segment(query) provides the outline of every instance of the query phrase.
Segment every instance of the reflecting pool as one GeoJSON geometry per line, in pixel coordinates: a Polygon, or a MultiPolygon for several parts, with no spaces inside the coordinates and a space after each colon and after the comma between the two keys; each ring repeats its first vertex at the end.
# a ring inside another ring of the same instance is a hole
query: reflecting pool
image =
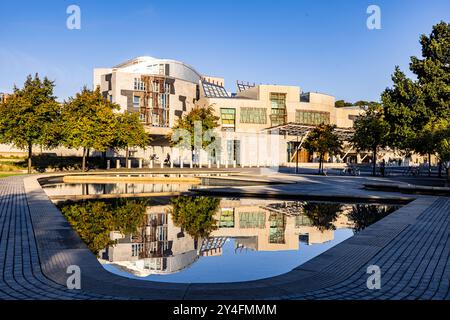
{"type": "Polygon", "coordinates": [[[98,258],[106,270],[125,277],[162,282],[202,283],[248,281],[275,276],[287,272],[322,253],[394,211],[399,207],[391,205],[353,204],[307,201],[290,201],[270,199],[225,198],[180,196],[169,198],[125,199],[67,202],[59,205],[63,213],[76,231],[98,258]]]}

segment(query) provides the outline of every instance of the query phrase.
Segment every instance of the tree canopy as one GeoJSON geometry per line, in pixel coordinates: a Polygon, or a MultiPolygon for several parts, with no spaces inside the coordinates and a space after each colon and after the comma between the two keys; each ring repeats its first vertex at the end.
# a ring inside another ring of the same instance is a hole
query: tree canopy
{"type": "Polygon", "coordinates": [[[328,153],[331,155],[335,155],[341,152],[342,145],[342,141],[340,140],[339,136],[334,133],[335,125],[321,124],[313,129],[309,134],[304,144],[304,148],[310,152],[315,152],[319,153],[319,174],[323,172],[323,162],[325,154],[328,153]]]}
{"type": "Polygon", "coordinates": [[[89,150],[94,149],[99,151],[103,151],[112,146],[115,138],[116,117],[114,113],[114,109],[119,109],[119,106],[110,102],[102,97],[99,87],[93,91],[84,87],[81,92],[76,94],[75,98],[71,98],[65,104],[62,112],[63,134],[64,139],[63,144],[70,148],[83,148],[83,158],[82,169],[85,170],[86,164],[86,157],[89,150]]]}
{"type": "Polygon", "coordinates": [[[353,125],[355,130],[351,142],[357,150],[371,150],[373,153],[373,170],[372,174],[375,176],[376,172],[376,164],[378,148],[387,146],[389,134],[389,126],[384,119],[383,109],[380,104],[372,103],[364,114],[356,118],[353,125]]]}
{"type": "Polygon", "coordinates": [[[214,215],[217,211],[219,209],[220,199],[211,197],[203,197],[182,196],[171,199],[173,221],[176,225],[185,229],[188,234],[195,238],[206,238],[210,233],[218,228],[216,220],[214,219],[214,215]]]}
{"type": "Polygon", "coordinates": [[[0,141],[12,144],[18,148],[28,150],[28,173],[31,173],[31,158],[33,145],[37,145],[47,148],[55,147],[59,144],[60,138],[60,131],[58,128],[60,113],[60,108],[53,95],[54,82],[45,77],[42,81],[37,73],[33,78],[30,74],[26,80],[22,89],[14,87],[13,94],[4,103],[0,104],[0,141]]]}
{"type": "Polygon", "coordinates": [[[125,235],[137,233],[139,227],[144,221],[147,206],[144,201],[126,200],[119,200],[114,203],[110,203],[99,201],[92,201],[77,203],[70,203],[61,206],[61,210],[64,215],[73,228],[93,253],[96,254],[101,250],[116,243],[110,237],[111,231],[117,231],[125,235]]]}
{"type": "MultiPolygon", "coordinates": [[[[188,113],[178,119],[176,123],[172,129],[172,132],[169,137],[172,145],[180,145],[189,146],[193,149],[196,143],[195,139],[195,135],[198,134],[195,130],[196,128],[196,123],[201,123],[201,134],[207,131],[215,128],[219,126],[219,117],[214,114],[214,110],[212,106],[207,107],[198,107],[194,108],[188,113]],[[177,130],[185,130],[188,134],[189,132],[189,137],[182,135],[177,134],[177,130]],[[189,139],[189,141],[182,141],[185,139],[189,139]]],[[[201,139],[201,147],[204,148],[208,146],[211,143],[205,139],[201,139]]]]}
{"type": "Polygon", "coordinates": [[[126,163],[129,155],[128,149],[132,147],[140,147],[145,149],[148,145],[150,141],[150,137],[145,131],[144,127],[139,118],[139,113],[130,113],[126,112],[118,115],[116,125],[114,129],[115,137],[113,143],[115,149],[126,149],[126,163]]]}
{"type": "Polygon", "coordinates": [[[443,150],[437,146],[442,146],[445,139],[445,130],[441,130],[443,125],[448,127],[450,120],[450,24],[441,22],[432,27],[431,35],[422,35],[419,40],[422,47],[422,58],[411,57],[410,69],[417,79],[409,79],[397,66],[392,77],[394,87],[385,89],[381,96],[385,119],[389,126],[389,145],[407,150],[411,150],[430,155],[443,150]],[[441,141],[435,141],[439,136],[441,141]],[[441,134],[437,134],[436,127],[441,134]]]}

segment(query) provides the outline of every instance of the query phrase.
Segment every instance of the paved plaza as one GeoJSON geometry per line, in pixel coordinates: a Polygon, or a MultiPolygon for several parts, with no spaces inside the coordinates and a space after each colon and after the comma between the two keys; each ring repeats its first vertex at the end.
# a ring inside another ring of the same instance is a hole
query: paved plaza
{"type": "Polygon", "coordinates": [[[361,177],[326,177],[279,174],[265,178],[273,181],[280,180],[296,183],[258,187],[236,187],[219,190],[231,194],[270,196],[280,195],[322,197],[341,199],[390,200],[412,201],[395,212],[313,259],[283,275],[255,281],[218,284],[183,284],[140,281],[117,276],[104,270],[96,258],[83,243],[56,207],[49,199],[37,181],[38,176],[19,176],[0,179],[0,287],[0,299],[235,299],[442,299],[449,300],[450,254],[449,226],[450,218],[450,197],[426,196],[364,190],[362,184],[381,180],[361,177]],[[68,265],[78,265],[81,270],[81,290],[69,290],[66,286],[68,265]],[[381,289],[369,290],[366,285],[368,276],[366,268],[372,264],[381,268],[381,289]]]}

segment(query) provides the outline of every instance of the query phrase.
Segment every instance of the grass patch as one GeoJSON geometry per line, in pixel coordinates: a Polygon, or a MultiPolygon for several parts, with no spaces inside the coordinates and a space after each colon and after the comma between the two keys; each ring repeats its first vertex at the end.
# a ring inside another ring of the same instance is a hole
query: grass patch
{"type": "Polygon", "coordinates": [[[0,178],[3,178],[11,176],[20,175],[23,173],[0,173],[0,178]]]}

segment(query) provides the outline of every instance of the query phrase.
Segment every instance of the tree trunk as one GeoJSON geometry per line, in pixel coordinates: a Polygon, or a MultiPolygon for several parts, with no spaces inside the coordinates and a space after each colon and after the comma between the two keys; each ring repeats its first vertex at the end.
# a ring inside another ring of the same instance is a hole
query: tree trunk
{"type": "Polygon", "coordinates": [[[129,152],[129,148],[127,145],[126,149],[125,162],[125,167],[128,168],[128,164],[129,152]]]}
{"type": "Polygon", "coordinates": [[[428,176],[431,176],[431,153],[428,153],[428,176]]]}
{"type": "Polygon", "coordinates": [[[373,168],[372,175],[375,176],[376,176],[376,168],[377,148],[376,146],[373,150],[373,168]]]}
{"type": "Polygon", "coordinates": [[[321,153],[319,157],[319,174],[323,173],[322,172],[322,168],[323,154],[321,153]]]}
{"type": "Polygon", "coordinates": [[[87,149],[85,148],[83,148],[82,166],[82,170],[84,173],[86,166],[86,157],[87,149]]]}
{"type": "Polygon", "coordinates": [[[27,169],[28,174],[31,174],[32,160],[32,143],[29,143],[28,146],[28,171],[27,169]]]}

